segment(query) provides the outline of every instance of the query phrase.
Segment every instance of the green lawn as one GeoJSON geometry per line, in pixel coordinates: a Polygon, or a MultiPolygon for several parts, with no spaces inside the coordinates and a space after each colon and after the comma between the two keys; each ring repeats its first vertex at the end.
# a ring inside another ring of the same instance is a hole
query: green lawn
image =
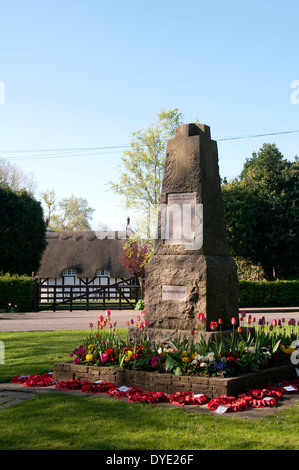
{"type": "MultiPolygon", "coordinates": [[[[0,450],[7,450],[59,450],[217,450],[299,450],[298,424],[299,418],[299,406],[279,409],[269,417],[255,418],[224,416],[197,414],[180,407],[167,408],[139,403],[131,403],[115,399],[101,398],[97,395],[87,396],[83,394],[73,395],[67,392],[49,393],[45,392],[20,404],[0,409],[0,450]]],[[[50,372],[54,362],[68,360],[68,353],[83,342],[90,330],[78,331],[0,333],[0,339],[5,343],[5,365],[0,364],[0,382],[9,381],[13,375],[50,372]]]]}

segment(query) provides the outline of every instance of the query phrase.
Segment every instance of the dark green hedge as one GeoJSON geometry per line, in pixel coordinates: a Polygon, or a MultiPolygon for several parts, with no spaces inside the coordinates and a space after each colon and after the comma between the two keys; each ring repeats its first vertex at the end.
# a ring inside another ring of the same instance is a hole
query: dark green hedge
{"type": "Polygon", "coordinates": [[[31,277],[6,274],[4,275],[0,275],[0,310],[13,311],[31,311],[32,307],[33,293],[33,287],[34,281],[31,277]]]}
{"type": "Polygon", "coordinates": [[[239,283],[239,289],[240,307],[282,307],[299,306],[299,281],[261,281],[263,282],[240,280],[239,283]]]}

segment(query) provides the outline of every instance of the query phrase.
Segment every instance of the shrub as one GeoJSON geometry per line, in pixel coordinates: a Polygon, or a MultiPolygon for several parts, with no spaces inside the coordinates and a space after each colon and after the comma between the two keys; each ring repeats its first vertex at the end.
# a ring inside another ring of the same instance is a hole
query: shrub
{"type": "Polygon", "coordinates": [[[2,273],[0,276],[0,310],[9,312],[16,311],[30,311],[32,307],[33,291],[33,286],[34,282],[33,278],[27,276],[11,275],[8,273],[4,275],[2,273]]]}
{"type": "Polygon", "coordinates": [[[299,306],[299,281],[265,281],[259,282],[253,281],[239,280],[239,288],[240,306],[249,307],[266,307],[299,306]]]}

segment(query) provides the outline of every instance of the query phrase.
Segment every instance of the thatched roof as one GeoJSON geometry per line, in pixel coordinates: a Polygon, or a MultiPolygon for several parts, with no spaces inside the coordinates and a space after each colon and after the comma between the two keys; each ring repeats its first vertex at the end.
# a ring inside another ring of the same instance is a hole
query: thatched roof
{"type": "Polygon", "coordinates": [[[38,278],[60,278],[64,269],[76,269],[77,273],[77,277],[95,277],[97,269],[107,269],[113,278],[128,278],[130,275],[123,266],[120,261],[128,235],[125,231],[114,232],[104,231],[99,232],[93,231],[75,231],[71,232],[47,232],[47,246],[43,255],[40,268],[37,274],[38,278]]]}

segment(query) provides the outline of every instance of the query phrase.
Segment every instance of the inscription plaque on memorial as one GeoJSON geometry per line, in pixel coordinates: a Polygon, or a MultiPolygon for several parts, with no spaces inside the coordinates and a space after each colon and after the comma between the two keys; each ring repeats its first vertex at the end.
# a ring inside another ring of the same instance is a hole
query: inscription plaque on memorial
{"type": "Polygon", "coordinates": [[[165,240],[165,243],[173,245],[184,244],[194,242],[195,238],[196,222],[196,192],[190,193],[173,193],[167,194],[167,205],[163,215],[162,236],[165,240]]]}
{"type": "Polygon", "coordinates": [[[166,285],[162,285],[162,300],[174,300],[178,301],[187,299],[186,298],[186,286],[178,286],[166,285]]]}

